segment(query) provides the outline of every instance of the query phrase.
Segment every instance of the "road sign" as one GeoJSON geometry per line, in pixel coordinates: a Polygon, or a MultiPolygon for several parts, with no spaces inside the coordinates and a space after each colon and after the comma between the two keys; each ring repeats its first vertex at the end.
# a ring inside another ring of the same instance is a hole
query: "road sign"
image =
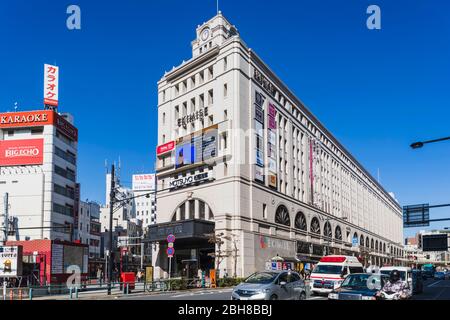
{"type": "Polygon", "coordinates": [[[424,252],[443,251],[443,252],[448,251],[449,245],[449,239],[448,235],[446,233],[442,234],[422,235],[422,249],[424,252]]]}
{"type": "Polygon", "coordinates": [[[403,216],[404,228],[419,227],[428,227],[430,224],[429,208],[429,204],[422,204],[418,205],[407,206],[403,207],[403,216]]]}
{"type": "Polygon", "coordinates": [[[174,253],[175,253],[175,249],[174,248],[170,248],[170,246],[167,250],[167,254],[169,258],[173,257],[174,253]]]}
{"type": "Polygon", "coordinates": [[[174,235],[173,234],[169,234],[167,238],[167,242],[170,243],[174,243],[176,239],[174,235]]]}

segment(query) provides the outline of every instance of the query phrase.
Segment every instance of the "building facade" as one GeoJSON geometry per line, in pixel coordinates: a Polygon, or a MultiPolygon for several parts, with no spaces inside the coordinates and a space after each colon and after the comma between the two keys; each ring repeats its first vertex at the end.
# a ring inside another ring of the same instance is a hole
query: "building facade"
{"type": "Polygon", "coordinates": [[[158,83],[158,147],[157,151],[158,207],[158,224],[150,227],[150,240],[155,244],[153,261],[156,277],[166,277],[168,269],[166,236],[171,232],[176,236],[173,275],[178,275],[191,269],[219,269],[221,274],[247,276],[255,271],[271,268],[271,262],[276,256],[295,267],[300,262],[315,262],[325,254],[338,253],[358,256],[367,264],[398,263],[403,256],[402,212],[398,203],[333,136],[294,94],[241,38],[238,30],[220,13],[196,29],[196,38],[192,43],[192,58],[165,74],[158,83]]]}
{"type": "Polygon", "coordinates": [[[36,111],[5,113],[0,114],[0,194],[8,193],[9,203],[8,215],[17,221],[14,240],[26,240],[43,239],[67,241],[72,241],[74,229],[74,219],[78,207],[76,202],[79,197],[79,188],[76,182],[78,129],[73,125],[73,117],[67,114],[60,114],[51,110],[40,110],[36,111]]]}

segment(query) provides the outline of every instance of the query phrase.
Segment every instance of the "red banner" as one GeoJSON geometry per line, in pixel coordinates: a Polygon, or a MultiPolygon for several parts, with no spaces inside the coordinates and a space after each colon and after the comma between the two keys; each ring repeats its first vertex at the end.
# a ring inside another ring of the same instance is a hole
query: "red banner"
{"type": "Polygon", "coordinates": [[[43,139],[32,139],[30,140],[16,140],[0,141],[0,166],[32,165],[43,165],[43,139]]]}
{"type": "Polygon", "coordinates": [[[175,141],[171,141],[171,142],[165,144],[157,147],[157,155],[160,155],[168,152],[174,150],[175,146],[175,141]]]}

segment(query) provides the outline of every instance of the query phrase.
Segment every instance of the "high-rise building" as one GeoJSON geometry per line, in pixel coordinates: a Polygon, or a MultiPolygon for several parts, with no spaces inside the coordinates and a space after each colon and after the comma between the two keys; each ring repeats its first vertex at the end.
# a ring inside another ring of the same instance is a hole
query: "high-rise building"
{"type": "Polygon", "coordinates": [[[246,45],[236,28],[220,13],[196,29],[196,37],[192,44],[192,58],[166,73],[158,83],[158,147],[157,151],[158,207],[158,224],[149,227],[151,241],[155,243],[154,264],[156,277],[167,277],[168,267],[166,236],[172,232],[176,238],[172,270],[174,276],[197,270],[219,269],[221,274],[244,276],[263,269],[296,267],[302,262],[317,262],[323,255],[332,253],[358,256],[366,264],[403,263],[403,239],[402,212],[399,204],[325,127],[255,52],[246,45]],[[275,257],[285,264],[272,264],[275,257]]]}
{"type": "Polygon", "coordinates": [[[78,208],[76,202],[79,197],[79,187],[77,183],[77,153],[78,131],[73,122],[73,117],[68,114],[60,114],[51,110],[39,110],[35,111],[4,113],[0,113],[0,195],[8,193],[9,205],[9,216],[16,218],[17,226],[15,233],[11,238],[15,240],[27,240],[42,239],[71,241],[73,237],[74,223],[74,217],[78,208]]]}

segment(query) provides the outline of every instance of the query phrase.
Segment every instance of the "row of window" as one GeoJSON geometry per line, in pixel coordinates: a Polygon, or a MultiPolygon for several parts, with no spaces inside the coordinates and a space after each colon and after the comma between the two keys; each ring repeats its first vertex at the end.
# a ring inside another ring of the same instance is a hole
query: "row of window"
{"type": "Polygon", "coordinates": [[[55,183],[54,186],[54,192],[60,195],[73,199],[75,198],[75,193],[74,189],[68,186],[64,187],[59,185],[55,183]]]}
{"type": "Polygon", "coordinates": [[[66,206],[55,203],[53,203],[53,211],[64,215],[73,217],[74,213],[74,209],[73,206],[67,205],[68,204],[64,205],[66,206]]]}
{"type": "Polygon", "coordinates": [[[75,182],[76,180],[76,175],[74,171],[69,168],[64,169],[56,165],[54,167],[55,173],[71,181],[75,182]]]}
{"type": "MultiPolygon", "coordinates": [[[[174,93],[174,97],[178,97],[178,96],[194,89],[199,85],[203,84],[207,81],[214,79],[214,66],[210,66],[205,69],[187,79],[185,79],[173,85],[174,93]]],[[[166,102],[168,97],[168,90],[162,90],[162,103],[166,102]]],[[[223,69],[224,71],[228,70],[228,57],[223,58],[223,69]]]]}
{"type": "Polygon", "coordinates": [[[65,151],[55,146],[55,154],[62,159],[74,165],[76,165],[76,155],[75,155],[71,152],[69,150],[65,151]]]}

